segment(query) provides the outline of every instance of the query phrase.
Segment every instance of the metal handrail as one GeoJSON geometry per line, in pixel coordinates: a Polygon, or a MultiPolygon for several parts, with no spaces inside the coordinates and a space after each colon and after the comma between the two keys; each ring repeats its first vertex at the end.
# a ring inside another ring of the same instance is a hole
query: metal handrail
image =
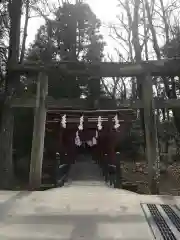
{"type": "Polygon", "coordinates": [[[58,185],[64,184],[64,182],[66,178],[68,173],[68,168],[69,164],[63,164],[59,166],[58,165],[58,169],[62,170],[62,169],[66,169],[67,171],[63,172],[63,171],[60,173],[61,177],[57,180],[58,185]]]}
{"type": "Polygon", "coordinates": [[[69,165],[67,164],[63,164],[58,167],[60,169],[65,167],[69,165]]]}

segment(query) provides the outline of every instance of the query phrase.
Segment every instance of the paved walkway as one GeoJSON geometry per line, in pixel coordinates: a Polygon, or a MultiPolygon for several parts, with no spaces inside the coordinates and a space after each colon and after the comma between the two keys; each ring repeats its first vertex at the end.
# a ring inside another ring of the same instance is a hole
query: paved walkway
{"type": "MultiPolygon", "coordinates": [[[[148,196],[136,194],[128,191],[115,189],[107,187],[102,181],[101,175],[98,172],[97,166],[90,164],[94,174],[88,169],[86,175],[79,170],[83,166],[76,165],[71,169],[70,176],[73,182],[61,188],[57,188],[45,191],[27,192],[0,191],[0,240],[115,240],[148,240],[155,239],[147,222],[141,206],[142,203],[167,204],[173,205],[175,204],[180,205],[180,198],[171,196],[148,196]],[[91,178],[91,182],[100,184],[88,185],[87,183],[91,178]],[[80,171],[77,175],[73,172],[76,170],[80,171]],[[82,183],[82,176],[84,181],[84,186],[82,183]],[[96,175],[96,179],[92,181],[96,175]]],[[[174,232],[179,236],[179,231],[174,232]]],[[[163,238],[157,237],[158,240],[163,238]]]]}
{"type": "Polygon", "coordinates": [[[51,190],[43,192],[12,193],[5,192],[1,195],[4,200],[1,204],[0,215],[0,240],[50,240],[91,240],[134,239],[138,240],[143,239],[152,239],[149,229],[139,205],[135,201],[133,204],[134,194],[130,194],[128,198],[125,200],[123,191],[117,191],[117,190],[99,186],[79,186],[71,185],[67,187],[51,190]],[[129,206],[127,203],[127,199],[132,202],[129,206]]]}
{"type": "Polygon", "coordinates": [[[119,240],[146,240],[154,239],[143,212],[140,203],[171,204],[176,204],[180,203],[179,197],[167,197],[147,196],[135,194],[122,190],[118,190],[100,186],[80,186],[70,185],[67,187],[59,188],[41,192],[10,192],[6,191],[0,192],[0,239],[3,240],[86,240],[110,240],[114,239],[119,240]]]}

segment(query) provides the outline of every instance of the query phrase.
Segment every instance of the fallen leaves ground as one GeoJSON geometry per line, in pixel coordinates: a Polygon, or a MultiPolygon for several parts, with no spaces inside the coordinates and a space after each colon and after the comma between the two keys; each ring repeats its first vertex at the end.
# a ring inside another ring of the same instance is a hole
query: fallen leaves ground
{"type": "MultiPolygon", "coordinates": [[[[148,174],[147,163],[144,161],[142,161],[134,163],[131,161],[126,161],[122,162],[122,175],[124,180],[129,182],[136,183],[138,186],[138,193],[146,194],[150,193],[149,189],[148,188],[148,174]]],[[[167,166],[166,171],[163,171],[163,173],[161,173],[160,180],[160,194],[167,195],[176,195],[180,196],[180,163],[177,162],[167,166]]]]}

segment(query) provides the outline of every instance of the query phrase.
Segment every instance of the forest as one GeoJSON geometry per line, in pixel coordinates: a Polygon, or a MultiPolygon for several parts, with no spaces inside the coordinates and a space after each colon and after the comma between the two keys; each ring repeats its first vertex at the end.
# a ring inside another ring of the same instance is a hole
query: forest
{"type": "MultiPolygon", "coordinates": [[[[21,175],[23,179],[28,179],[28,167],[31,151],[33,128],[33,109],[27,108],[14,108],[12,113],[11,109],[7,103],[13,98],[24,98],[33,97],[36,93],[36,80],[34,76],[28,75],[20,77],[10,73],[10,66],[17,63],[35,62],[41,64],[56,64],[62,61],[82,61],[86,63],[113,62],[126,63],[124,62],[138,63],[142,61],[159,60],[168,58],[178,59],[180,54],[180,22],[179,18],[180,4],[178,0],[117,0],[117,6],[118,12],[115,23],[102,23],[87,3],[81,0],[77,0],[75,4],[67,0],[56,1],[44,0],[1,0],[0,5],[0,188],[12,188],[14,183],[15,175],[21,175]],[[29,22],[35,18],[42,18],[44,23],[37,31],[35,39],[32,43],[27,44],[28,37],[31,33],[28,29],[29,22]],[[107,46],[109,42],[103,34],[104,27],[108,33],[112,50],[110,53],[107,46]],[[13,134],[13,141],[8,141],[8,136],[13,134]],[[17,165],[19,170],[13,171],[17,165]]],[[[141,91],[138,87],[138,79],[133,77],[91,78],[91,82],[87,77],[77,77],[70,76],[65,78],[52,71],[49,75],[49,86],[48,95],[56,99],[63,98],[74,99],[87,98],[88,107],[91,107],[97,99],[111,99],[112,105],[116,106],[141,98],[141,91]]],[[[180,194],[179,172],[180,144],[180,108],[157,109],[155,113],[158,127],[158,140],[161,163],[161,173],[169,175],[169,183],[162,187],[162,192],[180,194]]],[[[131,135],[124,144],[126,155],[123,159],[124,166],[123,170],[126,177],[141,184],[147,180],[147,168],[145,157],[144,124],[141,110],[136,110],[137,120],[132,126],[131,135]]],[[[180,91],[180,76],[159,77],[155,76],[153,80],[153,94],[155,99],[163,100],[172,99],[179,99],[180,91]]],[[[142,186],[141,191],[147,193],[146,186],[142,186]]],[[[161,181],[163,182],[165,178],[163,174],[161,181]]]]}

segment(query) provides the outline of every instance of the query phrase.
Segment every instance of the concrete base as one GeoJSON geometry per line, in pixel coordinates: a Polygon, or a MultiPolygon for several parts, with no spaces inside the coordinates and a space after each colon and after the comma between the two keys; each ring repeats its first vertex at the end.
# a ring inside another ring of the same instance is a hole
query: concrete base
{"type": "Polygon", "coordinates": [[[92,186],[84,186],[80,181],[73,185],[68,185],[64,187],[41,192],[22,192],[0,191],[0,240],[7,240],[75,240],[110,240],[114,239],[133,240],[145,240],[154,239],[141,207],[139,203],[174,204],[180,204],[180,198],[168,196],[148,196],[135,194],[124,190],[119,190],[96,184],[92,186]]]}

